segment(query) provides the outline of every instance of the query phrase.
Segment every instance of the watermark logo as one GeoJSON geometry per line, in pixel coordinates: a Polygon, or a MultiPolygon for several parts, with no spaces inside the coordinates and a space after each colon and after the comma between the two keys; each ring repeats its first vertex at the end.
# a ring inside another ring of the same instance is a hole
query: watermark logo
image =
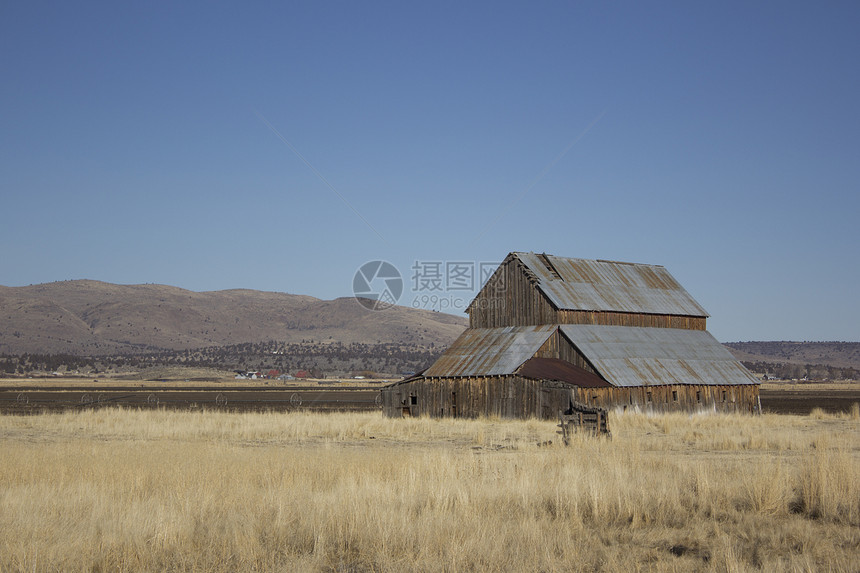
{"type": "MultiPolygon", "coordinates": [[[[357,271],[353,279],[353,294],[362,305],[371,310],[384,310],[396,304],[433,311],[465,311],[472,302],[479,289],[492,277],[500,263],[496,262],[417,260],[410,266],[409,284],[411,291],[411,300],[404,291],[404,279],[396,267],[388,262],[378,260],[365,263],[357,271]]],[[[504,274],[493,278],[491,291],[484,290],[482,297],[474,302],[480,309],[495,308],[505,300],[500,295],[505,291],[504,274]]]]}
{"type": "Polygon", "coordinates": [[[375,260],[363,264],[356,272],[353,279],[353,293],[360,304],[370,310],[383,310],[396,305],[403,293],[403,280],[401,274],[395,266],[386,261],[375,260]]]}

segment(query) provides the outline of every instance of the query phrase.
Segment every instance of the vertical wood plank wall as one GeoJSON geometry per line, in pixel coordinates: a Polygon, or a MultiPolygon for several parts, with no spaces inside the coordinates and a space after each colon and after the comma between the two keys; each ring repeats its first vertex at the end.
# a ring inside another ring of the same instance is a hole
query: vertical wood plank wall
{"type": "Polygon", "coordinates": [[[516,258],[509,258],[500,266],[468,308],[471,328],[493,328],[509,326],[526,326],[548,324],[581,324],[671,328],[694,330],[706,330],[706,317],[601,311],[561,310],[555,308],[536,286],[537,281],[529,270],[516,258]]]}
{"type": "Polygon", "coordinates": [[[446,378],[427,378],[383,388],[383,408],[385,416],[398,417],[403,415],[439,417],[463,417],[496,416],[504,418],[535,418],[553,419],[573,401],[588,405],[606,408],[647,412],[702,411],[755,413],[758,403],[759,385],[686,385],[597,388],[580,388],[554,382],[530,379],[513,375],[509,376],[446,378]]]}
{"type": "Polygon", "coordinates": [[[557,322],[561,324],[579,324],[646,327],[669,328],[692,330],[706,330],[706,317],[631,313],[602,311],[559,310],[557,322]]]}
{"type": "Polygon", "coordinates": [[[571,343],[564,334],[557,330],[553,333],[535,354],[535,357],[544,358],[556,358],[564,360],[595,374],[599,376],[599,374],[586,359],[571,343]]]}
{"type": "Polygon", "coordinates": [[[508,326],[523,326],[556,323],[556,311],[545,297],[536,287],[536,279],[530,277],[530,271],[515,258],[508,258],[497,270],[468,308],[471,328],[492,328],[508,326]]]}
{"type": "Polygon", "coordinates": [[[572,390],[575,400],[590,406],[599,406],[609,409],[618,408],[624,410],[631,408],[636,411],[651,412],[672,412],[676,411],[691,412],[702,411],[756,413],[758,406],[759,384],[747,385],[673,385],[621,387],[589,389],[585,388],[576,388],[572,390]]]}

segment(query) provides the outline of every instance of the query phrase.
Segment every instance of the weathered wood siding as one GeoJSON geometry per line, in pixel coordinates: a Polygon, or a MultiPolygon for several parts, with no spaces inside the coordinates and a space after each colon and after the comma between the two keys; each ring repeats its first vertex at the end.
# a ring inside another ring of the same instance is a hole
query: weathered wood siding
{"type": "Polygon", "coordinates": [[[495,416],[505,418],[536,418],[553,419],[557,417],[559,409],[566,409],[570,402],[570,389],[562,385],[549,382],[522,378],[518,376],[496,376],[475,378],[426,378],[382,389],[385,416],[396,417],[404,416],[457,417],[472,418],[482,416],[495,416]]]}
{"type": "Polygon", "coordinates": [[[556,358],[564,360],[595,374],[600,375],[567,338],[564,334],[557,330],[535,354],[535,357],[546,358],[556,358]]]}
{"type": "Polygon", "coordinates": [[[574,388],[573,393],[574,400],[583,404],[611,409],[616,408],[647,412],[689,412],[704,411],[758,413],[759,405],[759,386],[754,384],[749,385],[670,385],[602,388],[574,388]]]}
{"type": "Polygon", "coordinates": [[[533,275],[518,259],[509,257],[496,271],[469,306],[470,328],[492,328],[508,326],[525,326],[556,323],[556,310],[536,286],[533,275]]]}
{"type": "Polygon", "coordinates": [[[558,310],[537,287],[533,273],[516,258],[508,258],[496,271],[472,302],[467,310],[470,315],[470,328],[493,328],[509,326],[525,326],[549,324],[582,324],[651,327],[706,330],[706,317],[602,311],[568,310],[558,310]]]}
{"type": "Polygon", "coordinates": [[[550,381],[528,379],[516,375],[469,378],[425,378],[383,388],[383,413],[391,418],[405,415],[439,417],[463,417],[496,416],[506,418],[527,418],[556,419],[560,410],[566,410],[573,401],[589,406],[645,412],[693,412],[700,411],[757,413],[759,406],[759,385],[731,385],[710,386],[698,385],[646,386],[622,388],[580,388],[550,381]]]}
{"type": "Polygon", "coordinates": [[[598,311],[559,310],[557,324],[581,324],[600,325],[669,328],[693,330],[706,330],[706,318],[702,317],[671,315],[624,313],[620,312],[598,311]]]}

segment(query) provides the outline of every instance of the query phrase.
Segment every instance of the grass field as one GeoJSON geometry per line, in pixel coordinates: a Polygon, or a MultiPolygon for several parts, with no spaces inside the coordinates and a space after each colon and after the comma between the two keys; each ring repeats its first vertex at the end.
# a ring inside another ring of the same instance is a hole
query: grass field
{"type": "Polygon", "coordinates": [[[0,416],[0,571],[639,571],[857,571],[860,566],[860,411],[855,407],[849,414],[800,416],[670,415],[649,417],[635,414],[611,416],[612,440],[576,436],[570,447],[561,446],[553,421],[386,419],[379,414],[258,414],[104,409],[32,416],[0,416]]]}

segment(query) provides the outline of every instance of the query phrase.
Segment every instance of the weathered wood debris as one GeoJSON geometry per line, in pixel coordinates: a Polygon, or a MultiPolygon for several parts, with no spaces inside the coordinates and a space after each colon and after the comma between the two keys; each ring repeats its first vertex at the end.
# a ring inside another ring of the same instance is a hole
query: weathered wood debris
{"type": "Polygon", "coordinates": [[[605,409],[598,407],[590,407],[580,403],[573,403],[568,410],[559,412],[559,422],[558,426],[561,428],[557,433],[561,434],[565,445],[569,445],[571,434],[577,432],[585,432],[592,435],[604,435],[611,437],[608,425],[608,414],[605,409]]]}

